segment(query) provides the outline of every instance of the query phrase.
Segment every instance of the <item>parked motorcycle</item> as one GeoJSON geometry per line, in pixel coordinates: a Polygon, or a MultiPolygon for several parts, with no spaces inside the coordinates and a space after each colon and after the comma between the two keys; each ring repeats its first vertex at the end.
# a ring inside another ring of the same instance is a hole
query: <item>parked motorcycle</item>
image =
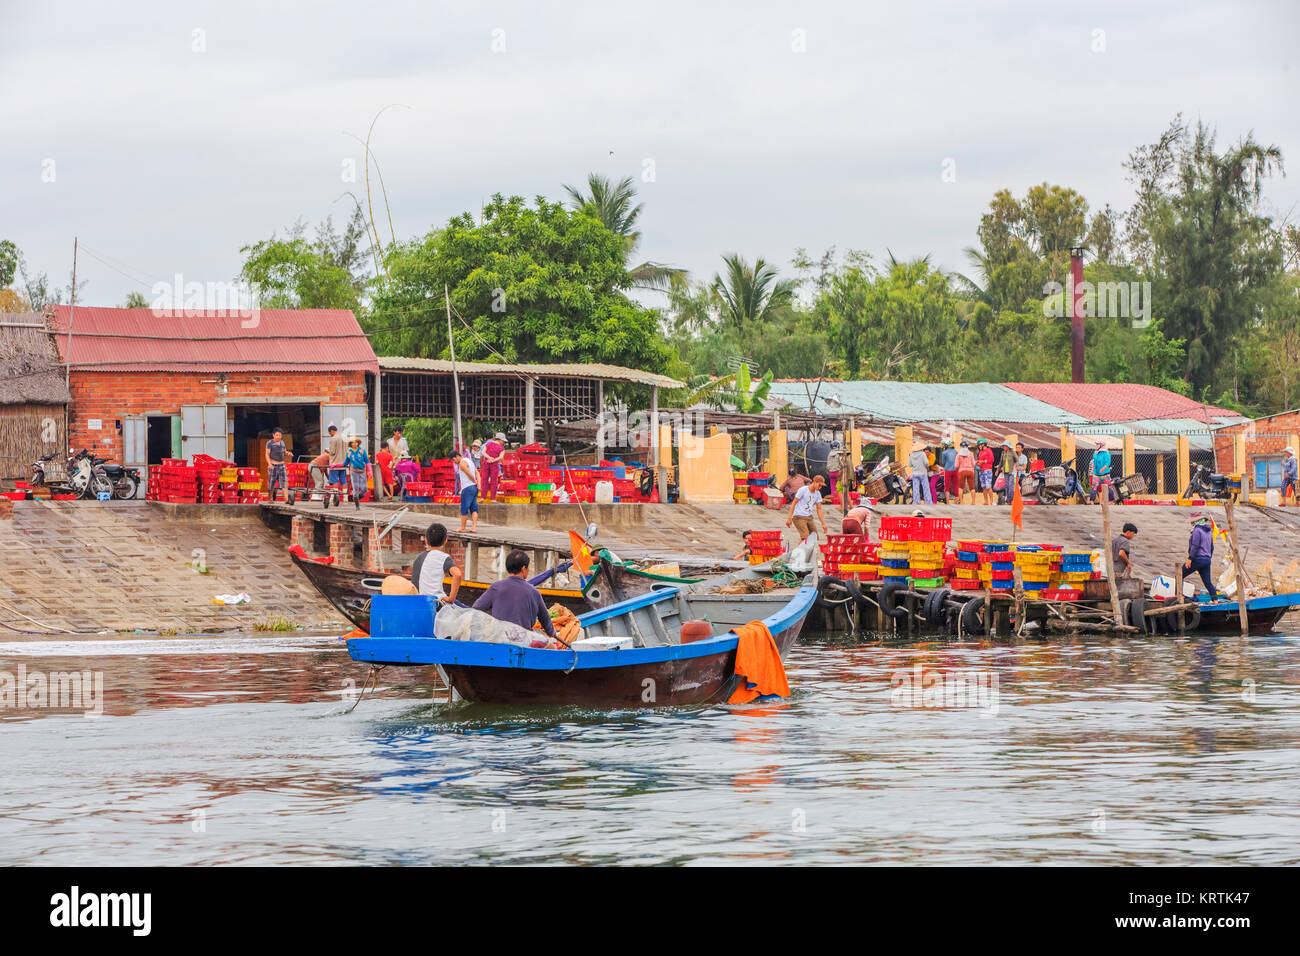
{"type": "Polygon", "coordinates": [[[1083,496],[1073,459],[1060,466],[1053,466],[1038,472],[1031,472],[1021,478],[1021,492],[1023,497],[1035,497],[1041,504],[1049,504],[1063,501],[1082,500],[1083,496]]]}
{"type": "Polygon", "coordinates": [[[93,470],[91,454],[85,449],[77,453],[69,448],[67,461],[59,461],[54,454],[45,455],[32,464],[32,475],[29,483],[32,488],[48,486],[54,494],[73,494],[79,497],[85,497],[93,470]]]}
{"type": "Polygon", "coordinates": [[[127,468],[123,465],[112,463],[108,458],[92,458],[92,473],[87,488],[87,497],[99,498],[101,494],[108,494],[112,499],[127,500],[136,496],[141,479],[139,469],[127,468]]]}
{"type": "Polygon", "coordinates": [[[1201,498],[1234,499],[1237,495],[1237,489],[1229,487],[1229,477],[1224,474],[1211,472],[1199,464],[1192,464],[1193,470],[1189,484],[1182,494],[1183,499],[1201,498]]]}

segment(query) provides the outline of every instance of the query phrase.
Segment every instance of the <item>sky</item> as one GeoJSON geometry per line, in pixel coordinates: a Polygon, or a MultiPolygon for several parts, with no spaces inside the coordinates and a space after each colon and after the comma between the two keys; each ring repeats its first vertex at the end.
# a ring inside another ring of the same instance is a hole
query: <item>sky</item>
{"type": "MultiPolygon", "coordinates": [[[[345,219],[365,192],[362,140],[374,121],[371,149],[383,172],[396,238],[419,236],[497,193],[564,199],[563,184],[582,184],[589,172],[634,178],[643,203],[641,255],[711,278],[726,253],[765,258],[788,274],[797,247],[818,255],[830,246],[904,258],[927,255],[942,269],[965,271],[979,218],[997,189],[1023,190],[1043,180],[1080,190],[1094,209],[1132,203],[1122,163],[1136,146],[1154,141],[1177,113],[1215,125],[1222,146],[1248,133],[1280,147],[1293,173],[1265,185],[1266,207],[1278,217],[1300,217],[1300,2],[1209,2],[767,3],[368,2],[80,2],[0,0],[0,237],[16,241],[30,266],[66,288],[77,237],[79,301],[110,306],[159,282],[229,282],[241,266],[240,249],[302,220],[345,219]]],[[[383,240],[391,237],[372,165],[372,193],[383,240]]]]}

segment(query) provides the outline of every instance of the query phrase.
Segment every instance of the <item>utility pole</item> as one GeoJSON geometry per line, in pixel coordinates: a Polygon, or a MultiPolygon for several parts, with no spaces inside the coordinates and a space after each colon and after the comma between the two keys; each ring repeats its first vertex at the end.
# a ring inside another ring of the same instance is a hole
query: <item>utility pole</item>
{"type": "Polygon", "coordinates": [[[444,284],[444,291],[450,352],[453,374],[453,383],[454,413],[455,417],[453,438],[455,450],[461,452],[463,445],[463,439],[461,419],[461,411],[459,383],[455,356],[448,285],[444,284]]]}
{"type": "Polygon", "coordinates": [[[65,385],[70,389],[70,367],[73,324],[73,319],[75,314],[76,278],[78,254],[78,238],[74,236],[74,259],[72,271],[72,286],[70,296],[70,306],[68,332],[68,336],[65,351],[65,385]]]}

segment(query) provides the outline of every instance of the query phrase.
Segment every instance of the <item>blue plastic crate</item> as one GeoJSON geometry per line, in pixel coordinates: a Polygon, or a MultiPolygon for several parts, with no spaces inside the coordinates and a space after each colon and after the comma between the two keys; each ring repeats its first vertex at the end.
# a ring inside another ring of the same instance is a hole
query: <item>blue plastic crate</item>
{"type": "Polygon", "coordinates": [[[910,569],[909,559],[881,559],[881,565],[892,569],[910,569]]]}
{"type": "Polygon", "coordinates": [[[970,562],[978,562],[978,552],[962,551],[958,551],[957,554],[959,560],[970,562]]]}
{"type": "Polygon", "coordinates": [[[1014,580],[1010,579],[1000,580],[1002,579],[994,579],[989,582],[993,589],[1013,589],[1014,585],[1014,580]]]}

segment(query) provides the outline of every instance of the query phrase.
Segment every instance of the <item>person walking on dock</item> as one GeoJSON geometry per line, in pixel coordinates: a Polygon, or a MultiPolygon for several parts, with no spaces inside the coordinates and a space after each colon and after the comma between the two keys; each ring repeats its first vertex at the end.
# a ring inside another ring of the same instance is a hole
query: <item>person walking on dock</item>
{"type": "Polygon", "coordinates": [[[1285,456],[1283,462],[1283,475],[1281,497],[1284,503],[1290,498],[1295,503],[1297,491],[1297,485],[1300,481],[1300,467],[1297,462],[1297,454],[1294,448],[1287,446],[1285,450],[1285,456]]]}
{"type": "Polygon", "coordinates": [[[810,484],[811,480],[806,476],[791,470],[787,478],[780,487],[780,489],[785,498],[787,504],[791,503],[799,489],[810,484]]]}
{"type": "Polygon", "coordinates": [[[286,447],[281,429],[277,428],[273,431],[272,438],[265,446],[264,456],[267,469],[269,500],[275,503],[277,488],[283,488],[287,494],[286,447]]]}
{"type": "Polygon", "coordinates": [[[1112,566],[1117,578],[1128,578],[1132,576],[1132,542],[1138,531],[1137,525],[1130,522],[1124,524],[1121,534],[1115,537],[1111,544],[1111,556],[1112,566]]]}
{"type": "Polygon", "coordinates": [[[909,455],[909,466],[911,470],[911,479],[914,503],[919,503],[923,500],[929,504],[934,504],[929,477],[930,459],[925,446],[916,446],[909,455]]]}
{"type": "Polygon", "coordinates": [[[448,535],[446,527],[437,521],[429,525],[425,534],[427,548],[415,560],[412,567],[412,583],[419,594],[434,597],[448,604],[454,604],[463,578],[463,571],[444,549],[448,535]],[[445,582],[450,578],[450,590],[445,582]]]}
{"type": "Polygon", "coordinates": [[[951,439],[944,439],[941,455],[941,465],[944,476],[944,491],[945,503],[952,503],[954,499],[960,500],[960,492],[958,488],[958,483],[956,461],[958,453],[951,439]]]}
{"type": "Polygon", "coordinates": [[[955,454],[954,462],[955,487],[949,489],[950,502],[953,490],[956,490],[957,502],[961,504],[967,504],[967,492],[971,493],[969,503],[974,504],[976,461],[974,456],[963,440],[955,454]]]}
{"type": "Polygon", "coordinates": [[[825,478],[819,474],[814,476],[811,483],[800,488],[796,491],[790,514],[786,522],[787,527],[794,526],[802,542],[814,533],[813,516],[814,508],[825,535],[830,536],[822,510],[822,489],[825,485],[825,478]]]}
{"type": "Polygon", "coordinates": [[[345,484],[346,470],[347,445],[337,427],[332,422],[328,427],[328,440],[326,450],[329,455],[329,483],[335,485],[345,484]]]}
{"type": "Polygon", "coordinates": [[[393,435],[387,442],[387,448],[394,461],[400,461],[410,457],[409,446],[406,439],[404,437],[402,428],[399,427],[394,429],[393,435]]]}
{"type": "Polygon", "coordinates": [[[994,472],[995,456],[986,439],[979,439],[977,443],[978,452],[977,461],[979,480],[979,487],[982,492],[985,506],[995,504],[994,481],[994,472]]]}
{"type": "Polygon", "coordinates": [[[497,491],[502,472],[502,463],[505,451],[505,433],[497,433],[494,437],[485,443],[482,448],[482,463],[483,491],[488,501],[495,501],[497,491]]]}
{"type": "Polygon", "coordinates": [[[1009,442],[1004,441],[1002,445],[1002,453],[1000,463],[1000,473],[999,477],[1002,483],[1000,491],[999,503],[1010,504],[1014,495],[1015,481],[1015,470],[1016,456],[1009,442]]]}
{"type": "Polygon", "coordinates": [[[361,437],[354,436],[349,443],[349,450],[345,460],[350,481],[351,492],[355,508],[359,510],[360,500],[367,492],[367,480],[370,464],[369,457],[362,445],[361,437]]]}
{"type": "Polygon", "coordinates": [[[556,637],[555,629],[545,602],[538,589],[528,581],[529,561],[528,555],[523,550],[513,550],[506,557],[505,566],[508,576],[491,584],[473,605],[473,609],[490,613],[495,619],[512,623],[530,630],[534,624],[541,624],[543,631],[552,638],[556,637]]]}
{"type": "Polygon", "coordinates": [[[1212,577],[1213,533],[1209,517],[1202,512],[1197,512],[1192,517],[1193,526],[1189,541],[1188,558],[1184,566],[1187,571],[1199,573],[1212,601],[1218,601],[1218,594],[1212,577]]]}
{"type": "Polygon", "coordinates": [[[1097,440],[1091,466],[1092,474],[1092,491],[1088,502],[1093,504],[1104,486],[1106,495],[1111,495],[1112,460],[1110,453],[1107,449],[1105,441],[1097,440]]]}
{"type": "Polygon", "coordinates": [[[468,530],[472,533],[476,532],[479,511],[478,498],[478,472],[473,460],[459,451],[454,451],[451,459],[456,480],[456,487],[460,500],[460,511],[461,521],[459,532],[465,532],[467,520],[472,513],[472,525],[468,530]]]}

